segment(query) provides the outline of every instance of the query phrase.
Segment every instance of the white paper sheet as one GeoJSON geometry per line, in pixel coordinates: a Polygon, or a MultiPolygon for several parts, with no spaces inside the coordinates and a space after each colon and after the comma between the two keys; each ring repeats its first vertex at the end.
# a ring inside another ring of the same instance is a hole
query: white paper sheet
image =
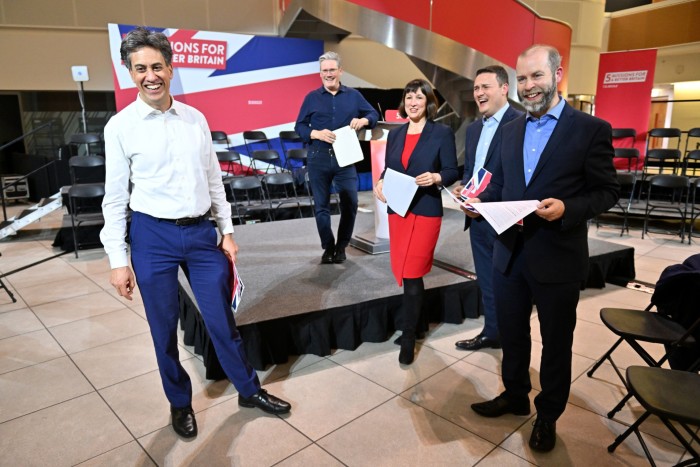
{"type": "Polygon", "coordinates": [[[535,211],[540,201],[536,200],[526,200],[522,201],[499,202],[481,203],[474,203],[469,205],[482,215],[498,234],[500,234],[522,219],[529,214],[535,211]]]}
{"type": "Polygon", "coordinates": [[[363,159],[363,153],[355,130],[353,130],[349,125],[333,131],[336,137],[335,141],[333,144],[333,150],[340,167],[345,167],[360,161],[363,159]]]}
{"type": "Polygon", "coordinates": [[[405,216],[410,204],[413,199],[418,188],[414,178],[391,169],[388,167],[384,175],[384,180],[382,190],[389,206],[393,211],[403,217],[405,216]]]}

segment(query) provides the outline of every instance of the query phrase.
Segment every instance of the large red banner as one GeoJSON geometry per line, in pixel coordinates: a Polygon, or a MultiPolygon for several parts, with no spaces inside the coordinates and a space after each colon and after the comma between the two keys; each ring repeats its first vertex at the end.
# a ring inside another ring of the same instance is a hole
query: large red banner
{"type": "MultiPolygon", "coordinates": [[[[636,130],[637,137],[634,145],[640,152],[639,169],[643,164],[644,151],[651,107],[651,100],[657,51],[655,49],[623,52],[602,53],[600,57],[595,108],[596,116],[609,122],[613,128],[632,128],[636,130]]],[[[632,147],[631,139],[613,141],[614,147],[632,147]]],[[[624,160],[615,160],[616,167],[626,169],[628,162],[624,160]]]]}

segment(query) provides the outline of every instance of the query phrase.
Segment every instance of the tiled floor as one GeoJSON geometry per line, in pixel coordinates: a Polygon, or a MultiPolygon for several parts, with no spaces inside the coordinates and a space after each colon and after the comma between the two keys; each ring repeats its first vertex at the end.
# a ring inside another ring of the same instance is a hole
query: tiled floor
{"type": "MultiPolygon", "coordinates": [[[[304,355],[259,374],[266,388],[293,403],[292,414],[280,417],[238,407],[234,388],[226,381],[206,381],[201,359],[183,344],[180,358],[192,377],[200,435],[190,442],[178,438],[169,425],[168,404],[162,392],[142,303],[119,300],[109,285],[109,265],[101,250],[82,251],[78,260],[69,254],[10,276],[5,280],[19,299],[14,305],[0,289],[0,465],[17,466],[103,465],[110,466],[175,465],[295,466],[522,465],[648,465],[638,441],[632,436],[612,455],[605,447],[641,413],[639,404],[632,402],[611,421],[604,415],[621,397],[621,383],[607,364],[591,379],[584,373],[615,340],[597,316],[601,306],[644,307],[651,297],[647,293],[608,285],[605,289],[583,291],[574,345],[573,382],[568,408],[558,424],[558,439],[554,452],[537,455],[526,446],[534,417],[505,416],[498,419],[482,419],[468,408],[471,402],[493,397],[500,392],[500,351],[464,352],[455,349],[454,341],[475,335],[482,327],[480,320],[468,320],[460,325],[436,325],[423,341],[414,364],[404,368],[397,363],[398,347],[389,342],[363,345],[355,351],[339,351],[328,357],[304,355]]],[[[669,236],[656,234],[642,240],[637,229],[620,239],[618,230],[603,228],[589,232],[593,237],[634,246],[638,279],[653,283],[662,269],[700,251],[669,236]]],[[[0,267],[4,273],[55,253],[50,244],[62,214],[58,212],[31,226],[30,232],[0,242],[0,267]]],[[[658,465],[674,465],[684,452],[660,423],[649,421],[642,426],[658,465]]],[[[538,373],[540,352],[537,316],[533,313],[533,396],[539,388],[538,373]]],[[[622,347],[616,354],[623,365],[639,362],[632,351],[622,347]]]]}

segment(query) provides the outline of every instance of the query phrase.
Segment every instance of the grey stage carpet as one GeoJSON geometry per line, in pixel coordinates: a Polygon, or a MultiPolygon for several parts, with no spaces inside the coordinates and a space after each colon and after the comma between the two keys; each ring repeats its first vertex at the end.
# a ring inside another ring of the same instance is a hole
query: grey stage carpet
{"type": "MultiPolygon", "coordinates": [[[[361,342],[385,340],[395,329],[394,323],[400,308],[402,290],[397,284],[390,271],[389,254],[371,255],[350,247],[346,250],[348,258],[344,264],[320,265],[322,251],[313,217],[266,223],[236,226],[235,238],[240,247],[237,264],[245,289],[241,306],[236,318],[250,361],[255,368],[263,369],[267,364],[285,362],[288,355],[307,353],[325,355],[335,348],[354,350],[361,342]]],[[[463,213],[452,210],[446,210],[436,251],[434,268],[425,278],[426,298],[419,328],[427,329],[427,320],[460,323],[467,317],[478,317],[480,313],[480,293],[476,282],[468,278],[474,270],[468,233],[463,231],[463,213]]],[[[634,277],[634,249],[602,241],[589,240],[590,270],[586,287],[604,287],[605,282],[625,283],[634,277]]],[[[217,379],[223,376],[186,278],[181,277],[181,318],[187,343],[203,354],[208,378],[217,379]]],[[[354,231],[358,234],[374,231],[374,214],[359,212],[354,231]]],[[[333,229],[337,230],[338,216],[333,216],[333,229]]]]}

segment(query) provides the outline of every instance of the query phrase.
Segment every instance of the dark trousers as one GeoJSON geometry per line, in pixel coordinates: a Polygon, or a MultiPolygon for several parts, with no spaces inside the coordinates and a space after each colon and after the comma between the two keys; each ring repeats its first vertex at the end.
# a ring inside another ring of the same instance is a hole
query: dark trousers
{"type": "Polygon", "coordinates": [[[347,246],[352,236],[358,206],[357,183],[357,174],[354,166],[340,167],[335,157],[329,151],[312,148],[308,152],[307,163],[309,181],[313,195],[316,224],[322,244],[322,248],[326,249],[336,245],[343,248],[347,246]],[[335,185],[340,197],[340,220],[336,242],[331,226],[330,203],[331,186],[335,185]]]}
{"type": "Polygon", "coordinates": [[[218,249],[216,230],[210,222],[204,221],[194,225],[179,226],[134,211],[130,231],[133,268],[144,304],[154,345],[163,387],[171,406],[180,408],[191,405],[192,391],[190,379],[178,359],[177,328],[179,313],[178,286],[178,266],[182,266],[188,277],[206,327],[224,371],[239,393],[248,398],[261,388],[256,373],[248,363],[244,351],[243,344],[236,326],[230,306],[231,297],[230,266],[226,256],[218,249]]]}
{"type": "Polygon", "coordinates": [[[470,240],[477,279],[482,295],[484,315],[484,326],[482,334],[491,339],[499,340],[500,338],[496,313],[496,309],[493,285],[493,274],[492,259],[493,245],[497,235],[494,229],[493,229],[484,218],[473,219],[470,225],[470,240]]]}
{"type": "Polygon", "coordinates": [[[535,398],[535,405],[539,417],[547,421],[556,421],[565,409],[570,390],[573,334],[576,322],[576,309],[579,297],[580,282],[566,283],[540,283],[535,280],[526,263],[521,245],[515,251],[510,270],[504,274],[495,269],[493,274],[498,322],[503,350],[502,374],[506,398],[516,401],[526,400],[531,389],[529,372],[531,348],[530,321],[533,299],[537,309],[543,349],[540,367],[540,379],[542,390],[535,398]]]}

